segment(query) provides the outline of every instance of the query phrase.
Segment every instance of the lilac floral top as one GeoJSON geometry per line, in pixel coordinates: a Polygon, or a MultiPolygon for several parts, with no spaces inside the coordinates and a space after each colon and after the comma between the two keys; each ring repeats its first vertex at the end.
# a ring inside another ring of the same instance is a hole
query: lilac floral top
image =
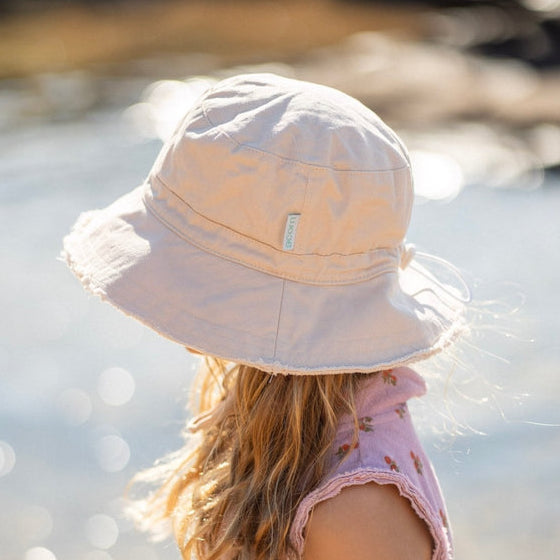
{"type": "Polygon", "coordinates": [[[434,543],[433,560],[451,560],[453,556],[451,537],[445,506],[435,473],[418,440],[405,402],[410,398],[423,395],[426,391],[425,383],[421,376],[410,368],[400,367],[371,377],[363,387],[357,401],[359,424],[359,440],[344,461],[340,461],[352,444],[354,426],[351,418],[342,418],[332,450],[332,470],[319,487],[305,497],[298,509],[291,530],[291,540],[299,556],[303,554],[305,529],[310,513],[316,504],[338,494],[344,487],[371,482],[382,484],[394,484],[402,495],[409,499],[414,510],[428,524],[434,543]]]}

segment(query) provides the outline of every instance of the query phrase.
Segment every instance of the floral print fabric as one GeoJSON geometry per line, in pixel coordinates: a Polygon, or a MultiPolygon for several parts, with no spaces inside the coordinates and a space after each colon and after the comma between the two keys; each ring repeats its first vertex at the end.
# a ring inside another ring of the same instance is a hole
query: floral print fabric
{"type": "Polygon", "coordinates": [[[296,514],[291,532],[292,542],[299,556],[303,553],[305,528],[311,511],[316,504],[336,495],[346,486],[375,482],[379,484],[394,484],[402,495],[409,499],[414,510],[428,525],[434,541],[433,560],[449,560],[453,558],[452,545],[446,510],[437,479],[415,433],[406,402],[411,398],[423,395],[426,391],[424,379],[407,366],[376,374],[365,382],[357,401],[359,430],[358,441],[354,442],[354,423],[352,418],[342,417],[333,447],[330,473],[319,487],[304,498],[296,514]]]}

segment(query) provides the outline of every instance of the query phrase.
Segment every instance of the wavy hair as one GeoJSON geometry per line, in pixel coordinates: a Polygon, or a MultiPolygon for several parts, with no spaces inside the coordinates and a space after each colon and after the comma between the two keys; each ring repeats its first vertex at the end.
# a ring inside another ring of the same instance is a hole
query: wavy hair
{"type": "Polygon", "coordinates": [[[289,537],[291,525],[301,500],[321,482],[329,467],[330,453],[340,416],[347,413],[354,417],[356,442],[358,437],[358,423],[355,408],[355,396],[358,384],[367,375],[349,374],[318,376],[271,375],[249,366],[228,364],[208,357],[195,382],[198,415],[185,429],[185,446],[134,478],[132,482],[145,482],[159,486],[147,499],[133,502],[130,511],[142,529],[161,534],[172,528],[183,558],[203,560],[279,560],[295,556],[289,537]]]}

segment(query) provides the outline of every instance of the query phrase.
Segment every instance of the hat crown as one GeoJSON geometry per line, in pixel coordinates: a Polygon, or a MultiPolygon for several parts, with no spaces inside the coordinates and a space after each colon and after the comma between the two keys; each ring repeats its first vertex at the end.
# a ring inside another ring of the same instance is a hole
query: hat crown
{"type": "Polygon", "coordinates": [[[275,373],[324,374],[378,371],[427,357],[439,351],[463,330],[463,303],[416,262],[406,265],[413,253],[401,250],[412,206],[412,183],[407,155],[397,136],[363,105],[343,94],[325,87],[267,75],[248,75],[225,80],[201,97],[181,122],[172,139],[163,147],[146,182],[104,209],[83,213],[64,243],[66,260],[85,287],[173,340],[207,354],[275,373]]]}
{"type": "Polygon", "coordinates": [[[398,246],[402,243],[409,223],[413,194],[409,160],[405,149],[395,133],[370,110],[353,98],[327,87],[270,75],[242,75],[222,82],[202,96],[186,116],[174,137],[163,149],[150,175],[148,204],[161,218],[193,243],[235,261],[283,277],[314,283],[336,283],[357,281],[376,273],[380,258],[386,267],[388,255],[394,269],[398,263],[398,246]],[[295,214],[299,215],[297,229],[288,250],[285,242],[286,222],[295,214]]]}
{"type": "Polygon", "coordinates": [[[204,112],[207,119],[240,146],[257,150],[304,165],[317,166],[335,170],[374,171],[386,171],[408,166],[408,159],[405,149],[393,131],[385,125],[377,115],[358,101],[339,91],[321,85],[292,80],[273,75],[250,75],[231,79],[209,93],[203,101],[204,112]]]}

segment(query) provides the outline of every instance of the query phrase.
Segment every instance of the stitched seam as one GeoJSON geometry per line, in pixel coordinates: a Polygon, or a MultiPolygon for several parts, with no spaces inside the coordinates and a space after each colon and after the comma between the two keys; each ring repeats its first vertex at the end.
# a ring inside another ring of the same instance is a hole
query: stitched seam
{"type": "Polygon", "coordinates": [[[274,342],[273,355],[273,359],[277,358],[276,357],[277,345],[279,334],[280,324],[281,320],[283,303],[284,295],[286,281],[287,280],[283,279],[282,284],[282,288],[281,292],[279,308],[278,313],[278,319],[276,328],[276,332],[274,342]]]}
{"type": "MultiPolygon", "coordinates": [[[[154,177],[162,183],[162,184],[168,191],[191,211],[198,216],[207,221],[224,229],[228,230],[228,232],[242,240],[249,239],[257,244],[265,246],[275,251],[281,252],[273,246],[269,244],[239,232],[198,212],[176,193],[171,186],[166,183],[157,173],[154,177]]],[[[166,221],[164,217],[155,210],[150,204],[148,200],[144,198],[145,203],[160,217],[160,220],[171,227],[174,227],[166,221]]],[[[366,253],[354,253],[357,254],[368,254],[366,253]]],[[[316,255],[320,257],[324,255],[316,255]]]]}
{"type": "MultiPolygon", "coordinates": [[[[249,239],[257,244],[269,248],[278,253],[284,254],[284,252],[271,245],[241,233],[231,228],[211,219],[204,215],[198,212],[193,208],[183,199],[173,191],[173,190],[157,173],[154,177],[176,198],[190,209],[193,213],[207,221],[227,230],[230,233],[241,240],[245,240],[249,239]]],[[[370,251],[350,253],[337,253],[335,252],[327,254],[315,253],[300,253],[294,252],[293,255],[302,256],[324,257],[326,258],[335,256],[348,257],[363,255],[368,255],[380,251],[391,251],[395,248],[387,247],[379,247],[370,251]]],[[[148,200],[144,198],[144,202],[154,213],[158,215],[161,221],[176,231],[176,229],[152,206],[148,200]]],[[[304,206],[307,195],[307,191],[308,181],[306,187],[306,192],[304,195],[304,206]]],[[[180,236],[188,240],[191,240],[186,236],[179,233],[180,236]]]]}
{"type": "Polygon", "coordinates": [[[380,170],[367,170],[349,169],[325,166],[303,162],[284,157],[277,154],[241,143],[236,140],[219,125],[213,123],[208,116],[203,101],[200,106],[204,117],[211,126],[218,130],[229,140],[238,147],[248,150],[261,155],[267,155],[291,165],[305,167],[320,172],[334,171],[352,174],[379,174],[388,173],[410,169],[410,165],[407,164],[402,166],[380,170]]]}
{"type": "Polygon", "coordinates": [[[191,244],[206,252],[248,268],[256,270],[266,274],[300,283],[305,283],[315,285],[346,285],[358,283],[365,280],[370,280],[387,273],[396,272],[396,267],[388,266],[378,270],[374,273],[371,271],[358,276],[353,276],[350,280],[346,279],[310,280],[308,278],[289,274],[285,274],[279,275],[278,271],[253,264],[249,264],[242,260],[207,247],[189,238],[171,224],[170,224],[151,206],[147,200],[144,200],[147,209],[166,227],[172,231],[177,235],[191,244]]]}

